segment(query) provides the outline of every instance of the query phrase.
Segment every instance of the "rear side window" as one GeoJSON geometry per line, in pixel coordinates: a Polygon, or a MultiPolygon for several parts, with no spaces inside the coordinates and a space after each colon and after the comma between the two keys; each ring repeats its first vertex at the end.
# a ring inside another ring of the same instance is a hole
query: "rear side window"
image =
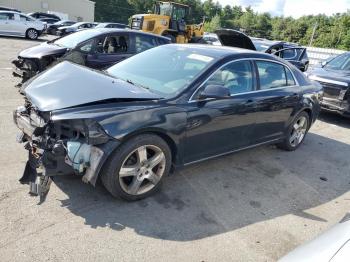
{"type": "Polygon", "coordinates": [[[10,13],[0,13],[0,20],[14,20],[14,14],[10,13]]]}
{"type": "Polygon", "coordinates": [[[263,90],[282,87],[295,85],[295,82],[293,77],[289,69],[284,66],[280,64],[271,62],[263,61],[256,61],[256,64],[258,69],[260,84],[260,89],[263,90]]]}

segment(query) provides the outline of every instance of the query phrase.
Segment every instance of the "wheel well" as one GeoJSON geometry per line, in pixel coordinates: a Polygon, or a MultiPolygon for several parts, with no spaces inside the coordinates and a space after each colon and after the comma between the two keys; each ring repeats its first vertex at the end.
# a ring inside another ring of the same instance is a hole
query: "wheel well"
{"type": "Polygon", "coordinates": [[[123,139],[122,143],[124,143],[130,139],[137,136],[147,134],[156,135],[163,139],[168,145],[171,151],[172,157],[172,159],[173,163],[176,158],[178,151],[177,147],[174,141],[171,137],[164,133],[160,131],[154,130],[151,131],[146,131],[134,134],[132,134],[128,136],[123,139]]]}
{"type": "Polygon", "coordinates": [[[313,119],[312,116],[312,110],[310,108],[306,108],[302,111],[300,112],[306,112],[308,114],[310,122],[309,120],[309,127],[307,128],[310,128],[312,124],[313,119]]]}

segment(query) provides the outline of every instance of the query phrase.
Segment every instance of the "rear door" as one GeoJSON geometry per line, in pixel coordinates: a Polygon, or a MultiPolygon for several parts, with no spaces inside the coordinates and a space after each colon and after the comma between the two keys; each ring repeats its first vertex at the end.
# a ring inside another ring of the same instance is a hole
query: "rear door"
{"type": "Polygon", "coordinates": [[[7,35],[8,34],[12,35],[16,35],[15,30],[15,22],[14,20],[15,18],[13,13],[0,12],[0,33],[3,34],[7,35]]]}
{"type": "Polygon", "coordinates": [[[301,93],[301,89],[289,68],[280,63],[264,60],[256,60],[255,62],[259,83],[259,91],[254,93],[254,95],[251,99],[255,102],[257,110],[255,115],[256,119],[256,124],[254,130],[255,135],[254,140],[255,144],[261,143],[278,139],[283,136],[291,116],[297,107],[300,100],[301,93]]]}
{"type": "Polygon", "coordinates": [[[105,35],[96,39],[96,44],[94,49],[87,56],[86,61],[86,65],[93,68],[101,69],[106,68],[115,64],[133,55],[133,51],[130,47],[130,38],[129,33],[125,32],[116,33],[105,35]]]}

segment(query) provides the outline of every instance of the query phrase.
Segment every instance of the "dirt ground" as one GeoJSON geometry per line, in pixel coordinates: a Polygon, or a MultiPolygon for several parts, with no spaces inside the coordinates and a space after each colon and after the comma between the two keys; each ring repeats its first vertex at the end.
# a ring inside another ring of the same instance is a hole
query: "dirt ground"
{"type": "Polygon", "coordinates": [[[12,77],[10,62],[20,50],[40,43],[17,38],[0,38],[0,179],[0,261],[212,261],[275,261],[299,245],[316,236],[342,219],[350,209],[350,121],[329,113],[322,114],[307,136],[304,144],[296,152],[284,152],[272,146],[260,147],[190,166],[167,178],[161,192],[143,201],[129,203],[113,199],[100,184],[95,189],[73,176],[56,178],[45,202],[38,206],[39,199],[28,195],[28,186],[19,184],[18,180],[23,171],[27,155],[22,145],[15,142],[17,130],[12,120],[12,110],[24,102],[14,86],[19,81],[12,77]]]}

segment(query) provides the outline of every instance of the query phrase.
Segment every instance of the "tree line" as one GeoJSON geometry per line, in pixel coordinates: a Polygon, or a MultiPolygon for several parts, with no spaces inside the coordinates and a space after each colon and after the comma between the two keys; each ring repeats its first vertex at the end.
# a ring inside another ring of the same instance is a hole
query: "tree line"
{"type": "MultiPolygon", "coordinates": [[[[188,4],[191,8],[191,17],[187,23],[201,23],[205,18],[205,31],[212,32],[219,28],[230,28],[243,31],[251,36],[276,40],[280,40],[298,43],[302,45],[309,45],[313,34],[313,40],[311,45],[316,47],[331,48],[350,50],[350,10],[328,16],[323,14],[303,16],[297,19],[290,17],[274,17],[267,13],[257,13],[252,8],[248,7],[244,9],[240,6],[222,6],[217,2],[210,0],[173,0],[179,3],[188,4]]],[[[98,22],[103,21],[128,23],[130,17],[135,14],[146,13],[153,10],[154,0],[93,0],[96,2],[95,9],[95,20],[98,22]]]]}

